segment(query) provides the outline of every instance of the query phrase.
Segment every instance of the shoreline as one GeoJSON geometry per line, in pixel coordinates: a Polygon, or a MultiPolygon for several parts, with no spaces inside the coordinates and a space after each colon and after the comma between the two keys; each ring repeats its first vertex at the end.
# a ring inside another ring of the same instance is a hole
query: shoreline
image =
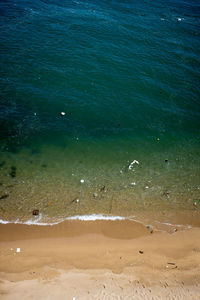
{"type": "Polygon", "coordinates": [[[200,212],[199,207],[200,206],[189,209],[178,209],[170,208],[166,210],[159,209],[159,210],[148,209],[142,210],[136,210],[134,215],[124,215],[119,213],[118,215],[106,214],[100,212],[96,213],[88,214],[80,214],[63,217],[51,217],[45,216],[41,213],[36,216],[31,215],[30,219],[21,220],[17,219],[13,220],[4,219],[0,218],[0,225],[11,224],[19,225],[48,226],[55,226],[65,222],[74,221],[90,222],[103,221],[128,221],[133,222],[140,223],[144,225],[149,225],[158,229],[164,230],[168,231],[167,227],[173,227],[175,226],[185,228],[196,227],[200,227],[200,212]]]}
{"type": "Polygon", "coordinates": [[[36,299],[39,295],[45,299],[51,293],[50,299],[63,299],[64,295],[67,295],[66,299],[113,299],[132,299],[133,295],[138,295],[137,299],[148,298],[155,296],[159,299],[164,299],[168,295],[172,295],[168,299],[195,299],[199,299],[200,293],[200,228],[196,227],[182,230],[161,231],[137,222],[127,220],[105,221],[101,220],[93,221],[68,220],[53,226],[41,226],[17,224],[0,224],[0,291],[1,299],[36,299]],[[20,252],[16,252],[16,248],[20,248],[20,252]]]}

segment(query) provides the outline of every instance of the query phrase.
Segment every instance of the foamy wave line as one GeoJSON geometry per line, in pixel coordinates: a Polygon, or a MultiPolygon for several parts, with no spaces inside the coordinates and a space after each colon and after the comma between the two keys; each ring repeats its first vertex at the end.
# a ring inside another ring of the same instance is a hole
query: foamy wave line
{"type": "Polygon", "coordinates": [[[108,216],[100,214],[94,214],[90,215],[79,215],[66,218],[69,220],[76,220],[87,221],[104,220],[113,220],[111,221],[119,220],[123,220],[127,219],[127,218],[119,216],[108,216]]]}
{"type": "Polygon", "coordinates": [[[129,219],[121,216],[109,216],[100,214],[84,215],[77,215],[69,217],[59,220],[55,222],[40,222],[40,221],[42,218],[42,214],[40,214],[39,217],[35,218],[32,218],[28,220],[23,222],[18,220],[18,219],[14,221],[9,221],[0,219],[0,223],[3,224],[10,224],[8,223],[17,224],[33,225],[46,226],[50,226],[58,224],[65,221],[66,220],[75,220],[88,221],[105,220],[109,221],[122,220],[129,219]]]}
{"type": "Polygon", "coordinates": [[[154,222],[168,226],[175,227],[184,227],[190,229],[188,228],[192,228],[192,226],[190,225],[174,224],[166,222],[162,222],[156,221],[154,222]]]}

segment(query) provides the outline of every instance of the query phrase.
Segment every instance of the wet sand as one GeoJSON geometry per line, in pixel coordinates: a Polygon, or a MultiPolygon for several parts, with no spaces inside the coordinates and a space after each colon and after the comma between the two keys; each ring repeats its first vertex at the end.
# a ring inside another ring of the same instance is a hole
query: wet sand
{"type": "Polygon", "coordinates": [[[7,299],[63,299],[189,299],[200,299],[200,227],[181,230],[170,226],[168,231],[158,230],[133,221],[72,221],[64,222],[53,226],[46,226],[11,224],[0,224],[0,299],[7,299]],[[20,252],[16,252],[16,248],[20,248],[20,252]]]}

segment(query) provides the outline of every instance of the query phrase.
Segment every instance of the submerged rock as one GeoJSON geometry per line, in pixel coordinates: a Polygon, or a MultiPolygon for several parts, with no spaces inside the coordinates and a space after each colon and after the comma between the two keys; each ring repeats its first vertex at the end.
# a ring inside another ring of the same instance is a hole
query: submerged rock
{"type": "Polygon", "coordinates": [[[3,162],[0,162],[0,168],[4,166],[5,165],[5,161],[1,161],[3,162]]]}
{"type": "Polygon", "coordinates": [[[7,194],[5,194],[1,196],[0,199],[1,200],[5,199],[10,196],[7,194]]]}
{"type": "Polygon", "coordinates": [[[11,173],[10,171],[9,175],[14,178],[15,176],[16,178],[16,169],[18,169],[14,166],[11,166],[11,173]]]}
{"type": "Polygon", "coordinates": [[[106,192],[105,187],[105,185],[101,187],[100,190],[102,193],[103,191],[106,192]]]}
{"type": "Polygon", "coordinates": [[[33,214],[32,212],[33,216],[35,216],[39,215],[39,211],[40,210],[37,209],[33,210],[33,214]]]}

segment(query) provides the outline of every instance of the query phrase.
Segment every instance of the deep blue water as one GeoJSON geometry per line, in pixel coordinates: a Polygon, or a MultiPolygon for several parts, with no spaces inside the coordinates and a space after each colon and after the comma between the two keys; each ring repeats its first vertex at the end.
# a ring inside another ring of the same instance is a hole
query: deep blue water
{"type": "MultiPolygon", "coordinates": [[[[33,171],[33,164],[27,165],[27,161],[31,160],[35,165],[40,164],[46,159],[45,164],[57,163],[54,169],[54,176],[68,180],[77,162],[81,160],[83,167],[76,167],[77,174],[88,176],[88,189],[92,189],[95,185],[93,181],[94,175],[106,182],[110,176],[113,190],[119,185],[118,173],[121,169],[125,170],[132,160],[139,159],[141,168],[137,178],[145,178],[146,182],[150,179],[155,189],[149,198],[159,197],[161,188],[166,189],[166,181],[177,188],[174,199],[179,199],[185,193],[189,192],[183,201],[192,201],[199,197],[200,175],[199,163],[200,145],[200,87],[199,83],[200,67],[200,1],[189,0],[167,1],[162,0],[150,1],[70,1],[48,0],[44,1],[0,0],[0,49],[1,53],[0,68],[0,129],[1,161],[5,161],[1,176],[4,188],[8,180],[14,180],[9,177],[9,168],[14,163],[20,169],[15,180],[32,180],[31,186],[35,185],[36,177],[33,171]],[[68,160],[68,164],[63,164],[63,155],[68,160]],[[169,161],[167,172],[165,158],[169,161]],[[63,177],[63,168],[67,176],[63,177]],[[188,194],[194,195],[188,200],[188,194]],[[30,179],[27,174],[32,174],[30,179]]],[[[140,198],[144,183],[135,194],[140,198]]],[[[40,176],[48,178],[51,171],[47,169],[46,173],[40,176]]],[[[28,201],[25,193],[22,201],[28,201]]],[[[55,188],[47,186],[52,193],[55,188]]],[[[121,182],[128,182],[129,176],[121,182]]],[[[19,182],[16,189],[21,189],[19,182]]],[[[146,194],[141,199],[148,198],[146,194]]]]}

